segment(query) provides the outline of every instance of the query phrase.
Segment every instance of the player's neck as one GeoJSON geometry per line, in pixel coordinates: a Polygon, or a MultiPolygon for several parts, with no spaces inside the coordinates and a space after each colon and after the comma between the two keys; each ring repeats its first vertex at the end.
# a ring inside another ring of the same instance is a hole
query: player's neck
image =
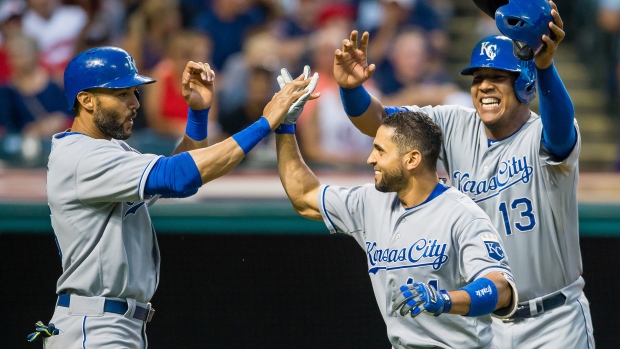
{"type": "Polygon", "coordinates": [[[424,202],[433,191],[439,182],[437,172],[425,171],[423,173],[417,174],[411,177],[410,184],[408,188],[398,193],[400,199],[403,207],[408,208],[416,206],[424,202]]]}
{"type": "Polygon", "coordinates": [[[86,135],[92,138],[97,139],[105,139],[110,140],[111,138],[102,133],[96,125],[92,121],[92,115],[81,115],[75,117],[71,128],[71,132],[78,132],[86,135]]]}
{"type": "Polygon", "coordinates": [[[530,117],[530,111],[528,108],[526,111],[520,112],[501,121],[494,124],[489,125],[485,124],[485,131],[487,138],[491,140],[500,141],[507,138],[511,136],[515,133],[520,130],[530,117]]]}

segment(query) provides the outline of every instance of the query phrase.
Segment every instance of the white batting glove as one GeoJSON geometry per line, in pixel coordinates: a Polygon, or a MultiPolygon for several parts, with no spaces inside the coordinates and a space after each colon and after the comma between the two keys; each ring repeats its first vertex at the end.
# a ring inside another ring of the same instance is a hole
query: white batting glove
{"type": "MultiPolygon", "coordinates": [[[[310,82],[304,89],[307,92],[292,104],[289,109],[282,124],[294,125],[303,110],[303,108],[308,99],[315,89],[318,82],[319,73],[314,73],[310,82]]],[[[278,83],[281,89],[288,83],[292,82],[294,80],[286,68],[281,68],[281,74],[277,78],[278,83]]],[[[308,79],[310,76],[310,68],[307,64],[303,70],[304,79],[308,79]]]]}

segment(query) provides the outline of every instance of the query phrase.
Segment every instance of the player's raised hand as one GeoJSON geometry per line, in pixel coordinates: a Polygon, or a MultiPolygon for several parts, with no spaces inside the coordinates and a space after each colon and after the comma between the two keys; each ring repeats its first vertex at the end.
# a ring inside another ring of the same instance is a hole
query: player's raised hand
{"type": "Polygon", "coordinates": [[[376,68],[374,64],[368,65],[367,58],[367,51],[369,39],[368,31],[363,33],[358,47],[358,32],[354,30],[351,33],[349,39],[344,39],[342,43],[342,49],[336,49],[334,63],[334,76],[339,86],[345,88],[353,88],[358,86],[371,77],[376,68]]]}
{"type": "Polygon", "coordinates": [[[303,98],[307,100],[314,90],[318,81],[318,73],[316,73],[309,79],[304,79],[304,75],[300,75],[297,79],[285,84],[283,88],[279,92],[275,93],[270,102],[264,108],[263,114],[273,129],[281,124],[286,116],[292,104],[296,102],[298,99],[303,98]]]}
{"type": "MultiPolygon", "coordinates": [[[[313,93],[316,87],[318,81],[318,74],[316,73],[317,78],[312,80],[305,89],[306,93],[291,105],[283,122],[281,123],[292,125],[296,123],[296,121],[303,110],[305,103],[309,100],[315,99],[319,97],[321,93],[313,93]]],[[[293,81],[292,77],[286,68],[281,68],[281,74],[277,77],[277,81],[281,89],[282,89],[289,83],[293,81]]],[[[304,80],[310,78],[311,68],[306,64],[302,75],[304,80]]]]}
{"type": "Polygon", "coordinates": [[[544,41],[545,45],[541,51],[535,56],[535,63],[538,69],[544,69],[548,67],[552,64],[555,53],[560,43],[565,38],[565,33],[563,29],[563,22],[560,16],[556,5],[553,1],[549,0],[549,4],[552,6],[551,14],[555,22],[549,22],[549,27],[551,31],[551,36],[543,35],[542,40],[544,41]]]}
{"type": "Polygon", "coordinates": [[[404,317],[407,313],[411,313],[411,317],[415,317],[421,313],[424,312],[430,315],[438,316],[443,313],[449,312],[451,308],[452,304],[451,298],[445,290],[438,291],[433,287],[425,283],[412,283],[400,287],[394,294],[392,298],[393,304],[393,312],[399,310],[400,314],[404,317]]]}
{"type": "Polygon", "coordinates": [[[208,63],[197,62],[189,61],[184,70],[182,77],[182,94],[188,105],[191,109],[198,110],[209,108],[212,106],[214,97],[214,85],[215,73],[210,67],[208,63]]]}

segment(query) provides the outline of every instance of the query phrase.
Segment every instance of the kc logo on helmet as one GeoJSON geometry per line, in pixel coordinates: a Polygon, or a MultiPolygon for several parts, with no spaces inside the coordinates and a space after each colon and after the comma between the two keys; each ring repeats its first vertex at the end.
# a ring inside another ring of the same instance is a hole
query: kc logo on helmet
{"type": "Polygon", "coordinates": [[[494,60],[497,54],[497,45],[495,44],[490,44],[490,42],[483,42],[481,46],[481,50],[480,55],[486,55],[490,60],[494,60]]]}

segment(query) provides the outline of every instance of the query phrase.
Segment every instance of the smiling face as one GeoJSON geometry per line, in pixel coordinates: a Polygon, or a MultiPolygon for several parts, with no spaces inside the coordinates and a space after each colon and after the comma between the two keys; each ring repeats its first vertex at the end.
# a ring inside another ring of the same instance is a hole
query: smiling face
{"type": "Polygon", "coordinates": [[[132,134],[133,120],[137,115],[137,110],[140,105],[135,94],[136,87],[122,89],[94,89],[95,108],[93,112],[93,121],[96,127],[107,137],[122,140],[128,139],[132,134]]]}
{"type": "Polygon", "coordinates": [[[408,184],[407,174],[403,162],[403,157],[396,143],[393,142],[392,137],[394,130],[385,126],[381,126],[377,131],[373,145],[373,149],[367,161],[368,164],[372,165],[375,171],[375,186],[378,191],[385,192],[399,192],[406,188],[408,184]]]}
{"type": "Polygon", "coordinates": [[[519,73],[488,68],[478,68],[473,73],[473,80],[471,88],[472,101],[481,119],[485,125],[487,132],[487,136],[492,139],[500,140],[509,136],[516,131],[528,120],[530,112],[528,105],[521,102],[515,94],[514,85],[519,73]]]}

